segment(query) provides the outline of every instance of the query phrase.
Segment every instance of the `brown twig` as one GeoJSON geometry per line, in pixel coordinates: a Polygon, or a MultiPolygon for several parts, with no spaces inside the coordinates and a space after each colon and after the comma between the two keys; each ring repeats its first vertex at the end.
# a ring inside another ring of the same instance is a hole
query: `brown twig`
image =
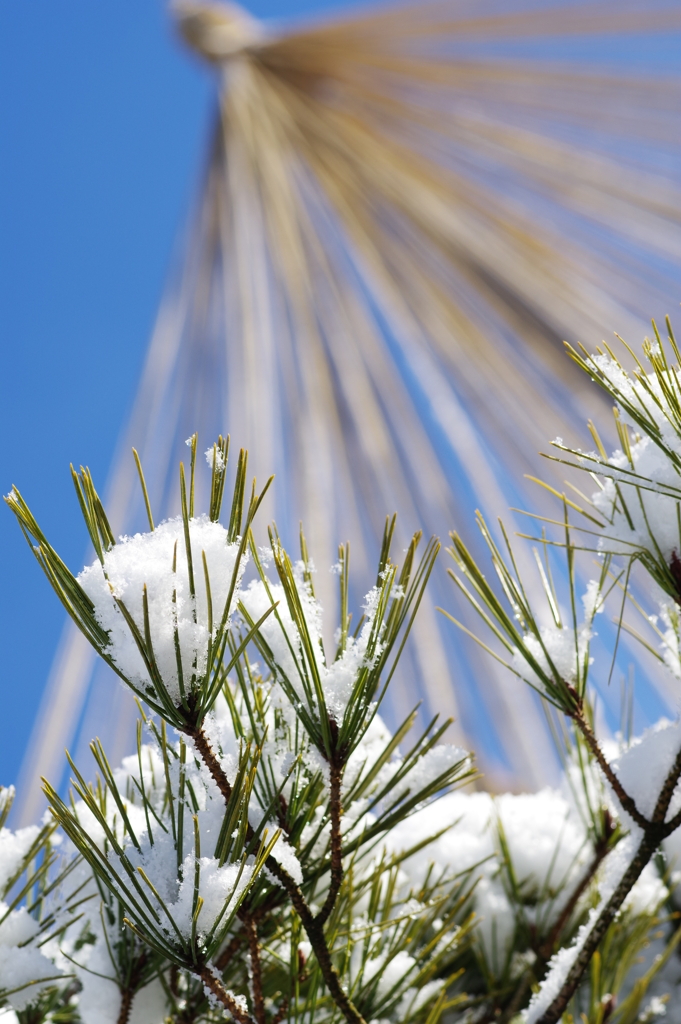
{"type": "Polygon", "coordinates": [[[599,867],[609,850],[609,841],[614,830],[610,817],[607,813],[606,833],[597,844],[594,851],[594,857],[588,869],[570,896],[548,936],[535,951],[538,957],[546,963],[553,954],[555,945],[581,897],[593,880],[599,867]]]}
{"type": "Polygon", "coordinates": [[[119,1014],[117,1020],[117,1024],[128,1024],[130,1016],[134,994],[134,989],[127,987],[121,991],[121,1004],[119,1014]]]}
{"type": "Polygon", "coordinates": [[[288,1010],[289,1002],[287,998],[284,998],[277,1011],[269,1024],[279,1024],[283,1021],[287,1014],[288,1010]]]}
{"type": "Polygon", "coordinates": [[[592,957],[609,926],[616,916],[630,891],[660,844],[677,826],[676,819],[679,815],[667,822],[666,815],[681,774],[681,754],[680,750],[660,792],[651,820],[644,819],[643,837],[635,856],[616,889],[601,911],[586,939],[558,994],[536,1024],[555,1024],[562,1015],[577,988],[592,957]]]}
{"type": "MultiPolygon", "coordinates": [[[[314,918],[301,890],[290,875],[285,870],[271,854],[266,861],[266,867],[279,881],[287,893],[300,919],[309,941],[314,951],[323,977],[329,992],[336,1005],[349,1024],[365,1024],[364,1019],[341,986],[340,979],[333,963],[324,933],[323,924],[314,918]]],[[[232,793],[232,788],[217,759],[203,730],[187,727],[186,732],[192,739],[199,753],[226,802],[230,800],[232,793]]],[[[252,839],[254,835],[252,827],[247,825],[247,839],[252,839]]]]}
{"type": "Polygon", "coordinates": [[[563,1014],[598,946],[605,933],[617,914],[628,894],[652,856],[659,842],[645,835],[636,855],[613,894],[599,915],[565,980],[558,994],[539,1020],[537,1024],[555,1024],[563,1014]]]}
{"type": "Polygon", "coordinates": [[[257,1024],[266,1024],[265,1007],[262,983],[262,969],[257,929],[253,919],[250,915],[244,912],[241,917],[248,942],[250,961],[254,1016],[257,1024]]]}
{"type": "Polygon", "coordinates": [[[510,1000],[503,1008],[494,1007],[490,1016],[490,1021],[496,1018],[497,1024],[508,1024],[519,1012],[530,987],[532,974],[541,976],[554,951],[557,942],[581,897],[593,880],[600,865],[608,852],[609,842],[615,828],[607,811],[605,834],[596,846],[594,857],[589,867],[571,894],[549,934],[543,942],[534,948],[537,960],[533,967],[524,972],[510,1000]]]}
{"type": "Polygon", "coordinates": [[[145,949],[139,956],[131,970],[127,985],[121,989],[121,1004],[119,1014],[117,1020],[117,1024],[128,1024],[131,1012],[134,997],[139,988],[143,970],[147,964],[148,954],[145,949]]]}
{"type": "Polygon", "coordinates": [[[269,857],[266,863],[268,868],[281,883],[286,890],[306,932],[307,936],[314,951],[323,977],[332,998],[349,1024],[365,1024],[364,1019],[342,988],[338,974],[332,962],[330,952],[324,934],[323,925],[312,914],[302,892],[290,876],[273,858],[269,857]]]}
{"type": "Polygon", "coordinates": [[[316,917],[316,921],[320,924],[325,924],[334,908],[343,879],[341,822],[342,812],[342,766],[332,763],[330,767],[330,847],[331,857],[329,889],[324,904],[316,917]]]}
{"type": "Polygon", "coordinates": [[[641,828],[645,829],[650,823],[639,811],[633,799],[625,790],[616,774],[605,757],[593,731],[585,716],[581,704],[570,715],[584,737],[589,748],[615,793],[622,807],[641,828]]]}
{"type": "Polygon", "coordinates": [[[193,741],[204,763],[226,802],[230,800],[232,793],[232,788],[220,764],[218,759],[214,753],[206,736],[202,729],[191,728],[187,727],[186,733],[193,741]]]}
{"type": "Polygon", "coordinates": [[[240,947],[245,937],[242,933],[236,933],[225,948],[214,962],[216,967],[220,972],[224,971],[240,947]]]}
{"type": "Polygon", "coordinates": [[[257,1024],[247,1011],[242,1010],[234,998],[224,987],[218,978],[212,972],[209,967],[203,966],[195,972],[201,979],[204,985],[219,1001],[239,1024],[257,1024]]]}

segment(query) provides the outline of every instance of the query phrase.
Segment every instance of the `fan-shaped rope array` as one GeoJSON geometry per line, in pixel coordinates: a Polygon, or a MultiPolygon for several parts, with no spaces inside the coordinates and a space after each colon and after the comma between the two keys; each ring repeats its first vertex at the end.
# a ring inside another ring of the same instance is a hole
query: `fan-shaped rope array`
{"type": "MultiPolygon", "coordinates": [[[[182,35],[217,71],[219,107],[206,175],[180,259],[162,306],[136,403],[109,487],[117,530],[133,528],[141,512],[129,446],[139,448],[156,510],[168,514],[182,439],[197,429],[207,443],[223,431],[251,450],[258,476],[278,472],[268,514],[290,542],[302,518],[319,571],[317,588],[328,606],[334,602],[335,543],[350,537],[355,566],[371,566],[385,514],[396,509],[405,535],[415,528],[443,536],[453,526],[465,529],[475,505],[496,513],[514,494],[510,481],[537,467],[536,452],[583,414],[584,383],[562,353],[562,339],[597,344],[607,331],[640,336],[649,312],[665,313],[679,298],[681,191],[678,139],[681,92],[678,78],[600,68],[578,57],[587,38],[679,29],[681,6],[610,3],[579,5],[453,2],[389,9],[273,35],[235,6],[181,3],[174,8],[182,35]]],[[[423,697],[429,711],[456,712],[462,730],[492,766],[536,782],[549,754],[537,708],[521,687],[474,670],[446,625],[425,609],[415,638],[412,669],[400,686],[401,711],[423,697]]],[[[91,661],[71,632],[62,646],[27,763],[51,776],[88,689],[91,661]]],[[[101,722],[103,701],[123,737],[127,728],[125,695],[101,684],[90,689],[88,708],[101,722]]],[[[452,602],[435,579],[432,603],[452,602]]]]}

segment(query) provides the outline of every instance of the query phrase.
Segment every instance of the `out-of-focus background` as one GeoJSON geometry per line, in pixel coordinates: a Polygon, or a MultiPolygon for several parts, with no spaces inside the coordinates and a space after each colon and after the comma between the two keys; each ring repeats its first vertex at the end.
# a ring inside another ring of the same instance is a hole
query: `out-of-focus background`
{"type": "MultiPolygon", "coordinates": [[[[173,250],[203,168],[215,100],[213,76],[179,41],[163,0],[72,0],[60,3],[38,0],[30,5],[0,4],[0,399],[0,478],[3,494],[16,482],[71,566],[77,569],[85,554],[85,536],[74,527],[75,497],[68,472],[69,463],[89,465],[100,482],[105,481],[117,440],[132,403],[173,250]]],[[[1,660],[0,781],[14,784],[65,618],[7,509],[0,509],[0,598],[1,660]]],[[[260,18],[288,19],[332,7],[321,0],[261,1],[248,6],[260,18]]]]}
{"type": "MultiPolygon", "coordinates": [[[[0,321],[2,360],[0,479],[4,492],[15,482],[66,562],[76,571],[83,561],[85,544],[67,464],[89,465],[103,485],[133,401],[173,252],[182,242],[181,228],[201,179],[216,102],[214,80],[203,65],[179,43],[162,0],[52,3],[38,0],[30,5],[0,6],[0,321]]],[[[9,513],[0,510],[0,597],[1,659],[0,782],[15,782],[65,618],[9,513]]],[[[611,36],[607,32],[515,41],[513,55],[543,62],[581,63],[589,73],[632,71],[659,77],[678,71],[679,34],[667,31],[611,36]]],[[[278,25],[330,10],[331,3],[291,2],[246,3],[252,14],[278,25]]],[[[679,167],[664,166],[660,170],[673,177],[679,167]]],[[[650,308],[657,317],[674,310],[650,308]]],[[[356,4],[334,9],[356,10],[366,5],[356,4]]]]}

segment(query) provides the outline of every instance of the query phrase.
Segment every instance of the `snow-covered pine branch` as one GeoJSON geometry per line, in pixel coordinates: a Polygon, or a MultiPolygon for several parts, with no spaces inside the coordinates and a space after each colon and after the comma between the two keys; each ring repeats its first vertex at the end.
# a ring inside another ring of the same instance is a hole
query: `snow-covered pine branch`
{"type": "Polygon", "coordinates": [[[190,467],[180,475],[181,517],[156,524],[136,452],[150,530],[116,541],[88,469],[74,474],[77,496],[98,559],[76,576],[65,567],[16,489],[7,499],[52,586],[89,641],[141,704],[136,751],[114,768],[98,740],[91,747],[98,774],[92,783],[74,762],[69,797],[45,785],[52,813],[48,824],[13,834],[6,826],[9,793],[1,798],[0,871],[4,902],[0,922],[0,1020],[7,1024],[211,1024],[228,1016],[242,1024],[364,1024],[491,1024],[523,1013],[529,1024],[580,1012],[590,1024],[645,1024],[665,1012],[680,1020],[677,905],[681,863],[679,723],[662,722],[639,738],[605,736],[593,710],[593,675],[597,615],[615,609],[620,630],[634,632],[662,666],[679,678],[677,454],[681,464],[681,400],[676,373],[656,346],[647,346],[654,373],[629,380],[610,354],[583,365],[613,389],[624,453],[586,455],[560,446],[603,484],[590,507],[561,495],[560,534],[539,536],[538,573],[545,606],[519,576],[509,539],[480,523],[499,585],[490,583],[459,536],[453,534],[454,580],[484,619],[488,649],[565,719],[559,741],[566,767],[559,787],[515,796],[460,789],[474,777],[471,754],[442,741],[449,722],[420,723],[416,707],[389,730],[381,706],[439,551],[414,536],[399,567],[390,555],[396,523],[389,518],[374,580],[353,623],[350,608],[349,549],[338,549],[339,617],[332,649],[325,649],[324,612],[314,593],[314,568],[302,532],[300,557],[290,557],[273,529],[267,554],[255,544],[253,526],[263,493],[247,495],[247,454],[240,453],[225,526],[220,521],[228,471],[229,439],[221,437],[205,454],[211,473],[208,513],[195,511],[196,436],[189,439],[190,467]],[[648,616],[632,586],[633,562],[640,562],[661,589],[659,616],[648,616]],[[579,559],[585,549],[598,553],[598,573],[588,580],[579,559]],[[642,612],[648,639],[622,615],[625,607],[642,612]],[[566,571],[554,572],[561,551],[566,571]]]}

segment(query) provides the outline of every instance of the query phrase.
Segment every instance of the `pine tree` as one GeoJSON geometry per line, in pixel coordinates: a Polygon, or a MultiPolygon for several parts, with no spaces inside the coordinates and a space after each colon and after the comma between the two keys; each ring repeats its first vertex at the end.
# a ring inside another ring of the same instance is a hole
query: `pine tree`
{"type": "Polygon", "coordinates": [[[232,1018],[242,1024],[325,1021],[489,1024],[522,1015],[527,1024],[581,1018],[590,1024],[646,1022],[665,1012],[681,1018],[676,856],[681,850],[681,723],[663,721],[633,740],[628,705],[619,736],[607,736],[596,714],[596,617],[607,606],[615,611],[615,629],[604,633],[613,665],[625,635],[680,679],[681,394],[676,343],[671,328],[665,345],[657,334],[628,373],[608,346],[595,354],[570,349],[570,356],[613,398],[620,450],[609,456],[595,428],[593,453],[555,441],[559,460],[597,480],[596,495],[554,492],[561,511],[534,535],[538,588],[505,533],[479,521],[495,573],[489,580],[458,533],[452,535],[453,580],[480,615],[485,633],[475,637],[517,680],[540,693],[566,765],[561,789],[495,797],[483,790],[470,753],[442,741],[449,722],[420,723],[416,706],[393,732],[381,718],[382,705],[438,556],[439,543],[414,536],[399,566],[392,554],[395,518],[387,519],[374,582],[355,620],[349,609],[350,551],[341,545],[336,566],[340,620],[331,641],[315,591],[315,569],[301,528],[299,558],[287,554],[273,525],[266,546],[256,544],[256,518],[267,488],[248,487],[247,454],[239,452],[223,524],[230,439],[221,437],[205,453],[210,469],[208,511],[198,513],[199,471],[196,434],[189,439],[189,471],[180,465],[181,516],[156,524],[139,458],[135,459],[148,517],[149,531],[116,540],[88,469],[72,470],[77,497],[97,560],[75,576],[57,556],[16,487],[6,498],[41,566],[75,623],[138,703],[137,749],[116,769],[94,739],[95,781],[73,762],[69,797],[44,783],[50,809],[43,824],[14,833],[5,826],[13,793],[3,790],[0,829],[0,987],[6,1021],[99,1024],[188,1024],[232,1018]],[[650,599],[660,604],[657,617],[644,611],[650,599]]]}

